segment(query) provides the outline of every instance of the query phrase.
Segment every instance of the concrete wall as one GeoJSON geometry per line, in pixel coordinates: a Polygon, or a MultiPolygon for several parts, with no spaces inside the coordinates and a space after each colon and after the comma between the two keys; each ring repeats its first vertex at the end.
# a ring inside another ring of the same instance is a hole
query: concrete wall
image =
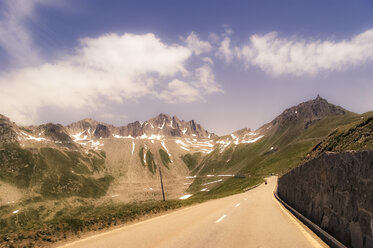
{"type": "Polygon", "coordinates": [[[280,178],[278,184],[278,194],[287,203],[313,222],[321,227],[345,245],[352,247],[373,247],[373,150],[360,152],[326,153],[294,169],[280,178]]]}

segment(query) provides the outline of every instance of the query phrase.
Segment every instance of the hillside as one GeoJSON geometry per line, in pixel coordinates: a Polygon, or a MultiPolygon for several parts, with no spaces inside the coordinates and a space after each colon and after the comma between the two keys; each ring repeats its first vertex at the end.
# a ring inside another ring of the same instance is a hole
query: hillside
{"type": "MultiPolygon", "coordinates": [[[[161,196],[158,169],[162,167],[167,198],[179,198],[186,190],[195,193],[203,189],[207,192],[216,186],[224,188],[225,181],[237,183],[234,177],[258,179],[270,173],[283,173],[299,164],[309,152],[333,130],[339,126],[361,121],[361,116],[329,103],[318,95],[317,98],[287,109],[272,121],[254,131],[245,128],[225,136],[219,137],[207,131],[195,121],[185,121],[165,114],[161,114],[142,123],[138,121],[119,127],[89,119],[85,119],[66,126],[50,123],[38,126],[20,127],[1,115],[0,156],[0,179],[6,187],[15,187],[23,192],[25,197],[35,197],[39,196],[54,199],[74,196],[88,198],[113,198],[125,202],[150,199],[161,196]]],[[[0,202],[5,203],[6,197],[0,195],[0,202]]]]}
{"type": "MultiPolygon", "coordinates": [[[[6,187],[16,187],[22,190],[25,197],[35,197],[40,196],[48,199],[75,196],[89,198],[96,198],[108,195],[117,197],[124,201],[144,199],[153,199],[155,194],[160,194],[157,167],[164,167],[164,176],[167,180],[166,187],[170,189],[168,197],[175,198],[179,197],[185,189],[185,177],[189,175],[189,170],[180,157],[188,151],[204,153],[210,152],[213,140],[216,135],[207,131],[194,121],[181,121],[176,116],[172,117],[165,114],[161,114],[143,123],[137,121],[126,126],[117,127],[90,119],[86,119],[65,126],[50,123],[38,126],[19,127],[4,116],[0,116],[0,179],[6,187]]],[[[0,194],[0,202],[4,203],[6,198],[0,194]]]]}
{"type": "MultiPolygon", "coordinates": [[[[246,129],[235,132],[230,135],[219,137],[217,143],[219,144],[212,152],[202,159],[193,171],[198,177],[227,174],[238,175],[238,177],[255,178],[259,178],[272,173],[281,174],[292,168],[296,167],[311,150],[320,142],[333,130],[339,126],[344,125],[360,120],[361,116],[329,103],[324,99],[318,96],[317,98],[300,104],[285,110],[284,112],[269,123],[264,125],[257,130],[253,131],[246,129]],[[249,141],[244,142],[247,136],[252,137],[249,141]]],[[[194,184],[189,188],[190,192],[196,192],[202,189],[200,185],[205,183],[205,179],[201,178],[200,180],[195,180],[194,184]]],[[[237,180],[228,179],[221,182],[220,188],[230,188],[232,184],[237,184],[237,180]]],[[[209,194],[213,194],[215,190],[210,190],[209,194]]],[[[246,180],[242,179],[243,185],[246,180]]]]}
{"type": "Polygon", "coordinates": [[[343,126],[340,126],[334,130],[323,140],[314,147],[311,152],[307,154],[306,159],[309,160],[319,156],[320,155],[325,152],[330,152],[355,151],[359,151],[373,149],[373,112],[369,112],[361,116],[359,120],[343,126]]]}
{"type": "MultiPolygon", "coordinates": [[[[88,198],[99,198],[103,196],[108,199],[114,198],[123,202],[152,199],[160,197],[159,177],[158,168],[162,168],[167,198],[172,199],[178,198],[188,191],[194,194],[201,191],[207,194],[215,187],[224,189],[226,184],[245,185],[247,181],[258,180],[264,176],[273,173],[283,173],[299,164],[313,148],[338,127],[361,121],[361,116],[329,103],[318,95],[317,98],[287,109],[272,121],[254,131],[245,128],[221,137],[207,131],[195,121],[186,121],[165,114],[161,114],[142,123],[138,121],[119,127],[89,119],[85,119],[66,126],[50,123],[38,126],[20,127],[5,117],[1,117],[0,153],[1,173],[0,179],[6,187],[14,187],[21,190],[25,196],[32,197],[60,198],[74,196],[88,198]],[[237,181],[234,177],[244,179],[237,181]]],[[[0,202],[5,203],[6,197],[0,195],[0,202]]]]}
{"type": "MultiPolygon", "coordinates": [[[[128,206],[128,216],[132,218],[159,209],[157,200],[162,199],[158,171],[162,169],[166,199],[176,199],[183,195],[194,179],[189,177],[189,169],[181,158],[188,152],[204,155],[211,151],[216,135],[207,131],[194,121],[181,121],[176,116],[172,117],[165,114],[161,114],[143,123],[136,121],[125,126],[117,127],[90,119],[85,119],[66,126],[50,123],[37,126],[18,126],[5,116],[0,115],[0,230],[4,234],[19,230],[30,229],[38,228],[43,224],[57,221],[74,230],[77,217],[81,218],[79,209],[84,208],[94,212],[89,216],[107,216],[107,208],[115,208],[114,204],[118,204],[151,201],[143,210],[143,203],[128,206]],[[19,212],[15,220],[14,211],[19,212]]],[[[106,218],[92,221],[107,226],[106,218]]],[[[164,203],[164,209],[170,208],[169,203],[164,203]]],[[[173,208],[181,205],[176,203],[173,208]]]]}
{"type": "Polygon", "coordinates": [[[38,228],[42,228],[43,232],[59,232],[61,225],[75,232],[77,227],[90,229],[92,224],[97,228],[111,225],[113,217],[121,223],[137,216],[190,204],[237,193],[258,183],[266,176],[273,173],[281,174],[295,167],[302,161],[325,151],[371,148],[372,114],[359,115],[329,103],[318,96],[317,98],[287,109],[272,121],[253,131],[247,128],[219,137],[209,132],[194,121],[183,121],[165,114],[161,114],[142,123],[138,121],[119,127],[89,119],[85,119],[66,126],[50,123],[37,126],[20,127],[0,114],[0,200],[1,230],[5,232],[21,231],[13,237],[23,237],[22,230],[31,229],[37,233],[38,228]],[[159,174],[161,168],[167,201],[163,203],[158,202],[162,199],[159,174]],[[183,201],[171,201],[184,195],[183,201]],[[43,228],[44,223],[49,223],[47,231],[43,228]],[[12,214],[15,210],[19,211],[17,218],[12,214]],[[81,215],[81,211],[87,211],[88,215],[81,215]],[[121,214],[125,208],[126,214],[121,214]]]}

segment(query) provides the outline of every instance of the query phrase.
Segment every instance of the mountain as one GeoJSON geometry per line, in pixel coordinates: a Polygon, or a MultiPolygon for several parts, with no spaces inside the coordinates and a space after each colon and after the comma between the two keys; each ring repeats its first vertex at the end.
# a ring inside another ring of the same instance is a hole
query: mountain
{"type": "Polygon", "coordinates": [[[246,178],[242,183],[253,178],[258,179],[270,173],[282,173],[296,166],[332,131],[338,127],[361,120],[361,116],[329,103],[318,95],[317,98],[287,109],[272,121],[253,131],[247,128],[242,129],[221,137],[209,132],[193,120],[185,121],[165,114],[161,114],[142,123],[136,121],[124,126],[115,126],[90,119],[85,119],[66,126],[50,123],[37,126],[20,127],[4,116],[0,116],[0,204],[14,201],[23,201],[28,198],[56,199],[76,197],[87,199],[113,199],[126,202],[153,199],[161,195],[158,170],[162,170],[167,199],[179,198],[184,192],[214,194],[214,189],[241,187],[240,182],[233,177],[246,178]],[[16,193],[9,196],[18,196],[13,199],[1,193],[6,189],[16,193]]]}
{"type": "Polygon", "coordinates": [[[0,115],[0,148],[3,147],[8,144],[12,144],[17,142],[17,134],[15,130],[16,129],[16,125],[10,121],[10,119],[2,115],[0,115]]]}
{"type": "MultiPolygon", "coordinates": [[[[66,126],[50,123],[37,126],[20,127],[4,116],[0,116],[0,179],[10,187],[17,187],[43,197],[56,198],[75,196],[88,198],[113,197],[126,201],[151,199],[154,195],[160,193],[157,169],[162,167],[168,198],[177,198],[185,192],[191,183],[190,191],[201,188],[203,183],[189,175],[200,177],[226,175],[223,181],[230,175],[260,175],[268,173],[280,173],[295,166],[304,156],[332,130],[338,126],[357,120],[359,116],[342,108],[329,103],[318,95],[317,98],[287,109],[272,121],[254,131],[245,128],[221,137],[209,132],[193,120],[185,121],[162,113],[142,123],[136,121],[124,126],[115,126],[90,119],[85,119],[66,126]]],[[[208,183],[209,177],[204,179],[208,183]]]]}
{"type": "Polygon", "coordinates": [[[77,133],[81,132],[82,135],[86,135],[92,138],[93,135],[96,138],[107,138],[110,136],[117,138],[122,138],[129,137],[135,138],[139,137],[144,139],[145,138],[165,136],[166,137],[185,137],[208,138],[214,138],[216,135],[207,131],[193,120],[187,122],[183,120],[181,121],[175,116],[172,117],[162,113],[157,116],[149,120],[142,123],[137,121],[129,124],[126,126],[117,127],[89,119],[85,119],[81,121],[68,125],[67,127],[70,133],[77,133]]]}
{"type": "MultiPolygon", "coordinates": [[[[161,114],[142,123],[137,121],[119,127],[89,119],[85,119],[66,126],[50,123],[37,126],[18,126],[5,116],[0,115],[0,217],[0,228],[4,233],[21,228],[32,229],[34,225],[39,226],[46,233],[45,224],[55,221],[64,223],[56,229],[68,227],[75,231],[83,225],[80,217],[82,212],[93,213],[92,219],[88,219],[85,223],[90,227],[96,223],[116,223],[114,212],[122,214],[132,208],[138,214],[156,211],[161,205],[166,208],[171,204],[182,205],[181,201],[170,201],[163,204],[153,201],[162,199],[160,183],[160,171],[162,173],[166,199],[177,199],[188,193],[192,202],[220,197],[239,192],[261,182],[264,177],[270,174],[282,174],[303,162],[318,156],[327,151],[356,150],[373,149],[372,128],[373,112],[359,115],[329,103],[318,95],[317,98],[287,109],[272,121],[255,130],[244,128],[227,135],[219,137],[209,132],[193,120],[185,121],[165,114],[161,114]],[[152,202],[154,208],[147,208],[148,202],[152,202]],[[123,206],[117,203],[132,203],[123,206]],[[14,210],[19,211],[15,219],[14,210]]],[[[4,236],[5,243],[9,238],[4,236]]]]}
{"type": "MultiPolygon", "coordinates": [[[[192,174],[200,178],[207,175],[216,177],[219,175],[237,175],[248,178],[261,177],[273,173],[277,173],[281,174],[292,168],[296,167],[313,148],[326,137],[332,131],[339,126],[348,124],[360,120],[361,116],[329,103],[324,99],[317,95],[317,98],[300,104],[287,109],[281,113],[278,117],[254,131],[247,129],[243,129],[226,136],[218,137],[216,141],[217,145],[212,152],[208,154],[195,165],[192,174]]],[[[208,182],[204,179],[195,180],[189,189],[190,192],[197,192],[205,187],[202,185],[208,182]]],[[[230,184],[234,183],[237,187],[237,182],[229,179],[221,181],[219,188],[231,188],[230,184]]],[[[215,193],[214,188],[208,187],[210,195],[215,193]]]]}
{"type": "Polygon", "coordinates": [[[7,117],[0,115],[0,203],[10,202],[1,193],[1,187],[12,188],[13,191],[21,190],[25,196],[39,196],[54,199],[74,196],[88,198],[98,198],[106,195],[110,198],[113,196],[124,201],[151,199],[155,193],[159,193],[159,181],[157,171],[159,167],[164,167],[163,173],[166,180],[165,186],[168,190],[168,197],[177,198],[184,192],[190,180],[185,178],[190,174],[188,168],[180,157],[188,152],[199,152],[205,154],[211,151],[216,135],[207,131],[199,124],[193,120],[185,121],[165,114],[161,114],[143,123],[137,121],[124,126],[119,127],[89,119],[85,119],[66,126],[50,123],[37,126],[21,127],[10,121],[7,117]]]}
{"type": "Polygon", "coordinates": [[[318,95],[316,99],[302,103],[296,106],[287,109],[281,114],[269,123],[272,127],[277,126],[278,128],[282,128],[297,122],[304,122],[304,128],[307,129],[311,125],[320,120],[329,116],[345,115],[347,111],[340,107],[329,103],[318,95]]]}

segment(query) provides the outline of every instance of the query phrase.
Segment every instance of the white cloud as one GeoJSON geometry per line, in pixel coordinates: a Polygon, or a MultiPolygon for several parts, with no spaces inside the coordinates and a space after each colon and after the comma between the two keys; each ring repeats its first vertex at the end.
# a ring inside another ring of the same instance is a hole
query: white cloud
{"type": "Polygon", "coordinates": [[[208,40],[209,39],[211,43],[216,44],[218,44],[220,40],[219,34],[218,36],[216,33],[212,32],[210,32],[208,36],[208,40]]]}
{"type": "Polygon", "coordinates": [[[193,32],[191,32],[191,33],[188,37],[184,39],[189,49],[191,49],[196,55],[200,55],[201,53],[205,53],[210,51],[212,48],[211,44],[209,42],[200,40],[198,36],[193,32]]]}
{"type": "Polygon", "coordinates": [[[38,51],[34,45],[31,34],[25,25],[26,22],[35,22],[35,6],[38,4],[57,4],[49,0],[4,0],[3,4],[4,8],[0,12],[1,16],[0,21],[0,45],[7,53],[13,63],[19,66],[32,64],[36,64],[40,62],[40,57],[38,51]]]}
{"type": "Polygon", "coordinates": [[[229,56],[232,52],[239,59],[244,61],[247,66],[257,66],[267,73],[274,75],[282,75],[287,74],[298,75],[315,75],[323,71],[341,71],[373,60],[373,29],[367,31],[355,36],[348,40],[339,41],[324,40],[310,41],[294,38],[280,38],[276,32],[272,32],[264,35],[251,35],[249,43],[241,47],[230,49],[228,45],[222,43],[221,54],[225,54],[225,60],[229,62],[229,56]]]}
{"type": "Polygon", "coordinates": [[[225,37],[221,42],[217,52],[216,51],[216,56],[220,58],[225,60],[226,64],[227,63],[233,62],[232,61],[234,57],[234,54],[230,46],[231,39],[229,37],[225,37]]]}
{"type": "Polygon", "coordinates": [[[205,57],[201,58],[201,60],[212,65],[213,64],[214,64],[213,60],[209,57],[205,57]]]}
{"type": "Polygon", "coordinates": [[[224,30],[223,35],[225,37],[231,36],[234,32],[233,33],[233,29],[231,29],[229,25],[223,25],[224,30]]]}
{"type": "Polygon", "coordinates": [[[199,93],[198,89],[187,83],[177,79],[175,79],[168,83],[168,89],[163,91],[157,96],[161,99],[166,101],[170,103],[188,103],[196,101],[201,99],[200,93],[199,93]]]}
{"type": "Polygon", "coordinates": [[[130,99],[135,100],[145,96],[156,97],[169,102],[190,102],[202,99],[202,96],[218,91],[219,87],[214,81],[214,76],[212,70],[208,70],[209,66],[201,68],[185,68],[185,64],[191,57],[193,52],[190,48],[179,45],[169,45],[164,43],[153,34],[137,35],[126,33],[120,36],[116,34],[108,34],[94,39],[90,38],[81,39],[80,45],[75,54],[62,59],[52,64],[45,64],[35,67],[29,67],[8,72],[0,75],[0,113],[7,115],[21,124],[29,124],[36,121],[41,108],[55,106],[65,109],[78,109],[93,110],[104,107],[104,102],[113,101],[121,103],[130,99]]]}
{"type": "Polygon", "coordinates": [[[202,89],[204,93],[205,92],[209,94],[218,92],[222,92],[220,85],[215,82],[215,76],[210,65],[206,64],[196,69],[196,73],[195,74],[197,78],[197,80],[196,87],[202,89]]]}
{"type": "Polygon", "coordinates": [[[114,120],[119,118],[122,119],[127,119],[128,117],[127,115],[115,113],[114,115],[114,113],[110,113],[104,112],[106,113],[102,113],[98,116],[102,119],[107,120],[111,120],[109,121],[114,120]]]}
{"type": "Polygon", "coordinates": [[[223,91],[221,87],[215,80],[215,76],[209,64],[205,64],[200,67],[196,68],[194,72],[191,77],[187,78],[190,83],[185,83],[184,81],[176,79],[168,83],[168,88],[160,93],[158,96],[158,98],[170,103],[187,103],[195,101],[204,100],[204,96],[209,94],[218,93],[222,93],[223,91]]]}

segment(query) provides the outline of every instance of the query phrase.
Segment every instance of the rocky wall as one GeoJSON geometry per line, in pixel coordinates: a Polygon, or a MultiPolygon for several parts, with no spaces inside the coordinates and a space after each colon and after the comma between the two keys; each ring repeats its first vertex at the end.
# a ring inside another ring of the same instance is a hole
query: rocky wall
{"type": "Polygon", "coordinates": [[[369,248],[373,247],[373,150],[368,151],[332,153],[325,153],[315,159],[311,160],[296,168],[279,178],[278,185],[278,193],[281,198],[292,207],[326,231],[348,247],[359,247],[369,248]]]}

